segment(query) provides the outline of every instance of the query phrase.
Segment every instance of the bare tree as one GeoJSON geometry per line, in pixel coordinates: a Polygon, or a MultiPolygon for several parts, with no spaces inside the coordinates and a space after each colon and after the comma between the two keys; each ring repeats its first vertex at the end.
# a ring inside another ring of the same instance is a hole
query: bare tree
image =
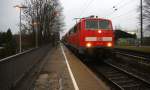
{"type": "MultiPolygon", "coordinates": [[[[62,8],[58,0],[25,0],[24,4],[28,7],[24,12],[24,25],[23,25],[27,33],[32,35],[35,36],[36,32],[37,29],[38,36],[38,40],[40,44],[42,44],[47,43],[51,41],[52,43],[53,39],[51,38],[57,38],[52,34],[56,33],[60,33],[58,32],[62,31],[62,28],[64,24],[63,23],[63,16],[61,12],[62,12],[62,8]]],[[[34,37],[33,40],[35,40],[34,37]]]]}
{"type": "Polygon", "coordinates": [[[150,31],[150,0],[144,0],[143,11],[143,18],[144,22],[145,30],[150,31]]]}

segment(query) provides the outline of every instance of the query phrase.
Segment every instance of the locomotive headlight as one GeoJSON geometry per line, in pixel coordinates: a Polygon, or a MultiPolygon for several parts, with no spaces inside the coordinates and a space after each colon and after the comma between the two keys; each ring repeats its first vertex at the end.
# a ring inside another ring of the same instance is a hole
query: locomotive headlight
{"type": "Polygon", "coordinates": [[[86,43],[86,47],[89,48],[93,45],[90,43],[86,43]]]}
{"type": "Polygon", "coordinates": [[[108,47],[112,47],[112,43],[110,42],[108,43],[107,44],[108,47]]]}
{"type": "Polygon", "coordinates": [[[102,31],[100,30],[98,30],[98,33],[102,33],[102,31]]]}

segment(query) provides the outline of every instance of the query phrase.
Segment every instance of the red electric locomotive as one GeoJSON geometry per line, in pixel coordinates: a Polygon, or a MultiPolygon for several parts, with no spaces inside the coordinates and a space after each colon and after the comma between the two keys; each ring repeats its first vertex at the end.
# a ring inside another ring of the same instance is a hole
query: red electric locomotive
{"type": "Polygon", "coordinates": [[[75,49],[75,51],[76,51],[81,54],[96,55],[98,54],[101,55],[105,52],[107,53],[108,49],[112,48],[113,46],[114,48],[114,36],[112,24],[111,20],[99,18],[90,17],[88,18],[84,18],[80,19],[80,21],[71,29],[69,31],[64,37],[64,41],[65,40],[67,45],[75,49]]]}

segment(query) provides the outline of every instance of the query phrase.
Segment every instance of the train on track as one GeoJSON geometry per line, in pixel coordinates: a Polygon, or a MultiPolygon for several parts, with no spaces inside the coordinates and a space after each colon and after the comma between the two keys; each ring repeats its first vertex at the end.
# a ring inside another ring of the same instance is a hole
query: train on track
{"type": "Polygon", "coordinates": [[[71,28],[63,37],[63,41],[65,44],[67,46],[74,50],[76,52],[83,55],[94,56],[100,56],[108,54],[108,53],[114,46],[114,34],[111,20],[107,19],[106,19],[95,17],[91,16],[93,17],[81,18],[78,23],[71,28]]]}

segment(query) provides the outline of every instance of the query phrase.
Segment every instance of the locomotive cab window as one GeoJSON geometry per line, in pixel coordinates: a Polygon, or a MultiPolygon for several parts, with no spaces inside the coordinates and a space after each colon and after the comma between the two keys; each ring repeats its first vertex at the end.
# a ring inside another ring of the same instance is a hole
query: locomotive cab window
{"type": "Polygon", "coordinates": [[[106,20],[101,20],[103,21],[99,21],[99,29],[111,29],[111,27],[110,22],[106,20]]]}
{"type": "Polygon", "coordinates": [[[86,20],[86,29],[98,29],[98,21],[94,20],[86,20]]]}
{"type": "Polygon", "coordinates": [[[103,29],[111,29],[111,26],[109,21],[107,20],[86,20],[86,29],[94,30],[103,29]]]}

